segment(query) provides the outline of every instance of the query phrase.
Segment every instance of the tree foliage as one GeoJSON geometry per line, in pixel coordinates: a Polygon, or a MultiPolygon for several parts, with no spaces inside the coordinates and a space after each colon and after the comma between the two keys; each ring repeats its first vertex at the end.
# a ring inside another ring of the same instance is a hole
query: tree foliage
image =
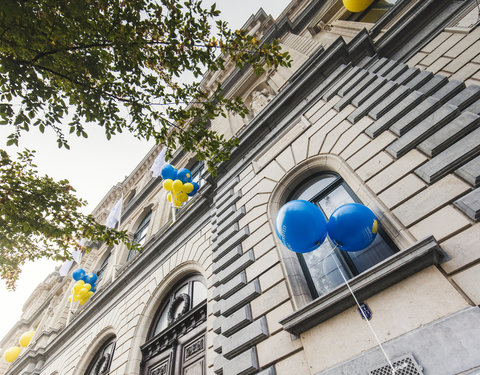
{"type": "MultiPolygon", "coordinates": [[[[226,23],[218,18],[219,12],[214,5],[206,8],[197,0],[4,0],[0,9],[0,125],[12,128],[6,145],[18,145],[22,133],[36,128],[41,132],[52,130],[56,133],[58,146],[68,148],[67,133],[87,138],[89,125],[98,125],[104,127],[107,138],[127,130],[142,139],[154,139],[168,147],[167,158],[178,146],[188,152],[194,152],[199,160],[205,160],[211,172],[218,162],[228,159],[231,150],[238,142],[234,139],[227,140],[209,128],[211,120],[230,111],[244,116],[248,112],[240,98],[225,98],[220,85],[207,91],[199,84],[204,72],[223,70],[231,60],[239,68],[250,66],[257,73],[262,73],[266,67],[290,66],[289,54],[281,52],[277,41],[266,44],[249,35],[243,30],[231,31],[226,23]]],[[[26,151],[14,162],[5,151],[0,150],[0,274],[12,288],[24,261],[44,257],[62,259],[69,256],[69,250],[79,246],[76,240],[81,237],[110,242],[129,241],[125,233],[113,231],[99,224],[90,216],[82,215],[78,209],[85,203],[76,197],[67,181],[54,182],[51,178],[39,176],[32,161],[32,152],[26,151]]]]}
{"type": "Polygon", "coordinates": [[[56,260],[64,260],[70,257],[70,253],[73,249],[84,250],[77,240],[83,238],[105,242],[109,244],[124,242],[130,247],[134,246],[125,232],[117,231],[97,223],[92,216],[80,214],[79,209],[86,203],[75,196],[73,187],[69,185],[68,180],[55,181],[47,176],[40,176],[33,162],[33,152],[25,151],[19,154],[17,160],[12,160],[5,151],[0,151],[0,275],[7,283],[7,287],[13,288],[20,272],[20,267],[26,261],[46,257],[56,260]]]}
{"type": "Polygon", "coordinates": [[[155,140],[168,146],[170,153],[179,145],[186,151],[194,151],[200,160],[206,160],[211,171],[217,162],[227,159],[236,140],[228,140],[208,128],[210,120],[229,111],[243,115],[247,112],[240,98],[226,99],[219,85],[212,93],[202,89],[197,79],[207,71],[223,70],[227,62],[233,60],[239,68],[249,65],[259,74],[267,66],[290,65],[288,53],[281,53],[278,43],[264,44],[242,31],[231,32],[225,22],[217,19],[220,13],[213,4],[208,10],[197,0],[75,0],[4,0],[0,13],[0,123],[13,126],[14,130],[8,140],[8,144],[17,144],[22,131],[27,131],[33,126],[42,132],[49,128],[56,132],[59,147],[68,147],[65,131],[87,137],[86,124],[93,123],[104,127],[107,138],[119,132],[129,131],[141,138],[155,140]],[[67,120],[66,127],[61,121],[67,120]]]}

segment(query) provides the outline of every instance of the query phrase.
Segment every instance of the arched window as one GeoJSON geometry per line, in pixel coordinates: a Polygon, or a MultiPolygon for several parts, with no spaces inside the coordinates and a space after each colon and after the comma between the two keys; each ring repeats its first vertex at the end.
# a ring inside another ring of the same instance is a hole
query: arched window
{"type": "Polygon", "coordinates": [[[157,373],[162,374],[204,374],[206,370],[205,363],[205,348],[206,320],[206,306],[207,290],[202,277],[198,275],[185,280],[177,285],[164,300],[157,312],[149,331],[147,342],[141,348],[143,357],[142,364],[144,370],[143,374],[157,373]]]}
{"type": "MultiPolygon", "coordinates": [[[[149,210],[149,211],[142,220],[138,226],[137,229],[134,234],[133,241],[135,243],[142,245],[144,244],[147,234],[152,214],[152,210],[149,210]]],[[[136,250],[130,250],[128,255],[127,257],[127,261],[135,257],[138,253],[136,250]]]]}
{"type": "Polygon", "coordinates": [[[109,374],[110,367],[113,355],[115,348],[116,339],[117,338],[113,337],[104,344],[102,346],[93,359],[84,375],[105,375],[109,374]]]}
{"type": "MultiPolygon", "coordinates": [[[[297,254],[312,295],[315,298],[327,293],[343,283],[343,279],[332,257],[335,257],[345,276],[351,278],[361,273],[376,264],[392,255],[398,250],[381,228],[375,240],[368,248],[358,252],[345,252],[336,248],[328,237],[319,248],[309,253],[297,254]]],[[[292,193],[288,200],[300,199],[313,202],[320,208],[327,219],[340,206],[346,203],[360,202],[353,192],[338,174],[328,172],[315,175],[304,182],[292,193]]]]}

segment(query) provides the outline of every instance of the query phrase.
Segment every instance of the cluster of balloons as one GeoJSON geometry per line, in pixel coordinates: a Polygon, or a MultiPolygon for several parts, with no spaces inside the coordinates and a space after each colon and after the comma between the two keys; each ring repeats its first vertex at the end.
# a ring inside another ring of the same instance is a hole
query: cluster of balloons
{"type": "Polygon", "coordinates": [[[35,331],[27,331],[29,332],[26,332],[20,337],[19,341],[20,347],[18,346],[11,347],[6,350],[4,354],[4,357],[5,361],[10,363],[14,361],[18,356],[23,348],[26,348],[29,344],[35,333],[35,331]]]}
{"type": "Polygon", "coordinates": [[[187,201],[189,197],[193,197],[197,193],[199,186],[196,182],[192,182],[192,174],[189,169],[183,168],[178,170],[169,164],[165,164],[161,169],[161,175],[164,181],[163,186],[165,190],[169,191],[167,199],[177,208],[181,207],[182,203],[187,201]]]}
{"type": "Polygon", "coordinates": [[[80,268],[73,271],[72,276],[76,283],[74,284],[72,296],[69,297],[69,302],[78,301],[81,306],[93,295],[96,290],[96,286],[97,276],[95,273],[87,273],[82,269],[80,268]]]}
{"type": "Polygon", "coordinates": [[[344,7],[349,11],[352,12],[361,12],[367,9],[373,2],[373,0],[343,0],[344,7]]]}
{"type": "Polygon", "coordinates": [[[312,203],[304,200],[293,200],[282,206],[277,215],[275,222],[275,227],[277,235],[285,246],[290,250],[299,253],[311,252],[322,244],[327,235],[339,249],[349,252],[354,252],[362,250],[369,246],[375,239],[378,229],[378,222],[373,212],[366,206],[356,203],[348,203],[337,208],[330,217],[328,223],[319,207],[312,203]]]}

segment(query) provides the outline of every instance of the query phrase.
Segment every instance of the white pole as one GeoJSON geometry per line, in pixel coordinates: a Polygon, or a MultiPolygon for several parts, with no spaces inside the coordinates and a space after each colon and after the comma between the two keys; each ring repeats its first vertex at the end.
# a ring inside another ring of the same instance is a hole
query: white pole
{"type": "MultiPolygon", "coordinates": [[[[116,272],[118,264],[117,265],[118,259],[118,246],[120,245],[115,245],[113,251],[113,260],[112,279],[112,283],[115,281],[116,277],[116,272]]],[[[118,222],[118,229],[120,230],[122,214],[123,206],[123,197],[124,199],[123,192],[123,184],[122,186],[121,203],[120,214],[118,222]]]]}
{"type": "Polygon", "coordinates": [[[72,310],[74,297],[74,288],[72,288],[72,292],[71,297],[69,309],[67,317],[66,326],[68,326],[70,321],[70,318],[72,310]]]}
{"type": "Polygon", "coordinates": [[[176,221],[176,208],[174,203],[172,202],[171,206],[172,214],[172,220],[174,224],[176,221]]]}

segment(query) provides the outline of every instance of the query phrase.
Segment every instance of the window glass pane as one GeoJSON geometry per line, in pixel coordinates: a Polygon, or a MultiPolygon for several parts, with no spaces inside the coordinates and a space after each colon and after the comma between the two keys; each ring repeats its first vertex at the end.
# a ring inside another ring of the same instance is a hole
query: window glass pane
{"type": "Polygon", "coordinates": [[[188,284],[189,283],[185,284],[180,288],[176,291],[175,296],[176,297],[181,294],[183,293],[184,294],[188,294],[188,284]]]}
{"type": "Polygon", "coordinates": [[[103,262],[99,269],[96,273],[97,275],[97,280],[100,281],[108,265],[109,260],[111,256],[111,253],[109,253],[105,260],[103,262]]]}
{"type": "Polygon", "coordinates": [[[333,175],[328,174],[324,174],[318,177],[313,178],[305,184],[302,187],[299,192],[295,194],[291,199],[292,200],[298,199],[299,200],[312,200],[317,194],[323,190],[329,185],[339,178],[333,175]]]}
{"type": "Polygon", "coordinates": [[[168,305],[163,311],[161,316],[154,331],[153,336],[157,335],[159,333],[165,329],[168,325],[167,312],[168,314],[168,305]]]}
{"type": "Polygon", "coordinates": [[[343,283],[343,279],[333,259],[334,255],[344,275],[349,275],[349,273],[343,265],[342,261],[336,253],[337,252],[332,252],[334,246],[327,238],[323,244],[317,249],[311,252],[302,254],[308,268],[316,290],[319,296],[331,291],[343,283]]]}
{"type": "Polygon", "coordinates": [[[319,204],[328,219],[335,210],[337,208],[347,203],[354,203],[354,200],[343,186],[339,186],[327,195],[322,198],[319,202],[319,204]]]}
{"type": "Polygon", "coordinates": [[[194,281],[193,286],[193,300],[192,307],[196,306],[205,300],[206,300],[207,296],[207,290],[205,286],[202,282],[196,281],[194,281]]]}
{"type": "Polygon", "coordinates": [[[192,182],[195,182],[201,187],[203,183],[203,178],[202,180],[201,175],[204,169],[204,162],[198,162],[194,164],[191,169],[192,175],[192,182]]]}
{"type": "Polygon", "coordinates": [[[349,255],[356,267],[358,272],[361,273],[369,268],[385,259],[394,254],[395,251],[388,245],[381,235],[378,233],[373,243],[367,248],[361,251],[349,253],[349,255]]]}
{"type": "Polygon", "coordinates": [[[134,235],[133,241],[141,245],[143,244],[146,238],[147,233],[150,220],[151,216],[151,210],[142,221],[139,225],[138,229],[137,230],[134,235]]]}

